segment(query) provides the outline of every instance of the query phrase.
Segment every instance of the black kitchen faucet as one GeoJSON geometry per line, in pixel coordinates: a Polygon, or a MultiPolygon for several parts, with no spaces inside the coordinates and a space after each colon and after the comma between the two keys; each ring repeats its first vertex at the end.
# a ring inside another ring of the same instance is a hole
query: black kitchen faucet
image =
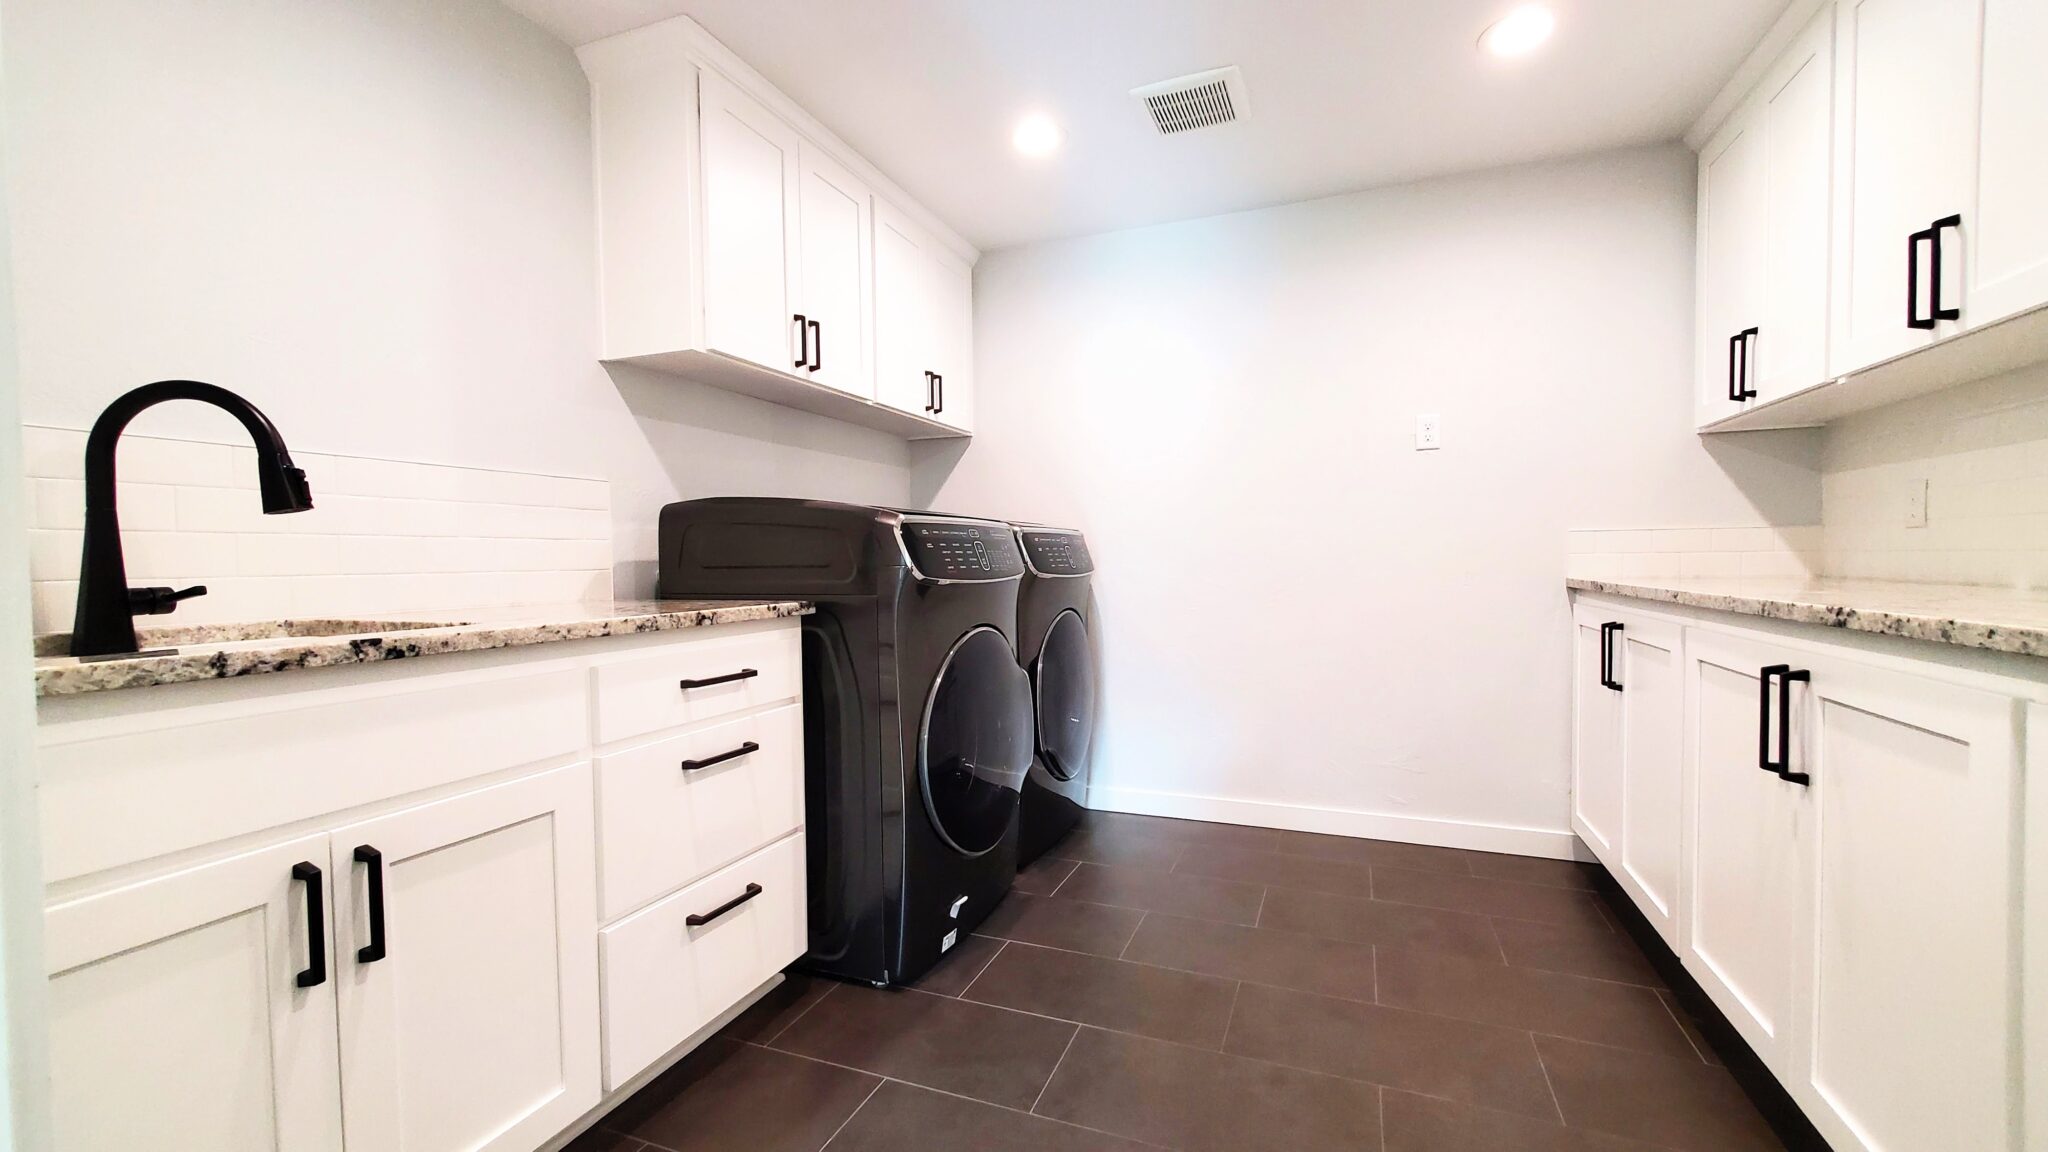
{"type": "Polygon", "coordinates": [[[264,414],[241,396],[214,385],[196,381],[168,380],[144,385],[121,396],[102,413],[89,434],[85,458],[85,524],[77,604],[70,651],[76,658],[134,653],[138,647],[133,622],[134,614],[156,615],[172,612],[180,601],[207,593],[204,585],[174,591],[171,587],[128,588],[116,502],[116,446],[126,425],[139,413],[163,401],[185,399],[210,403],[239,419],[256,445],[263,511],[267,514],[303,512],[313,507],[304,471],[294,466],[279,432],[264,414]]]}

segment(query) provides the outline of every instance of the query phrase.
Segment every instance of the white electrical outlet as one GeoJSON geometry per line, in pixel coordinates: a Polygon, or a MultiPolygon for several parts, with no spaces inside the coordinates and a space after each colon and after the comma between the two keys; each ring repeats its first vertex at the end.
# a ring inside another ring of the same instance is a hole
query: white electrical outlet
{"type": "Polygon", "coordinates": [[[1905,528],[1925,528],[1928,524],[1928,481],[1924,479],[1912,479],[1907,482],[1905,513],[1905,528]]]}
{"type": "Polygon", "coordinates": [[[1415,445],[1416,451],[1427,451],[1440,449],[1442,445],[1441,432],[1441,417],[1437,414],[1421,414],[1416,417],[1415,445]]]}

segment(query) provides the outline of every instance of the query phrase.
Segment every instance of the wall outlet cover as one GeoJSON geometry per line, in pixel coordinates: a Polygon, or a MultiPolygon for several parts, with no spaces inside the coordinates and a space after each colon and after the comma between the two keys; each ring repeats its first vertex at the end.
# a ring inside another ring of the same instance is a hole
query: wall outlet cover
{"type": "Polygon", "coordinates": [[[1925,528],[1928,524],[1928,481],[1922,477],[1907,481],[1905,516],[1905,528],[1925,528]]]}
{"type": "Polygon", "coordinates": [[[1416,417],[1415,440],[1416,451],[1427,451],[1440,449],[1442,445],[1441,417],[1437,414],[1421,414],[1416,417]]]}

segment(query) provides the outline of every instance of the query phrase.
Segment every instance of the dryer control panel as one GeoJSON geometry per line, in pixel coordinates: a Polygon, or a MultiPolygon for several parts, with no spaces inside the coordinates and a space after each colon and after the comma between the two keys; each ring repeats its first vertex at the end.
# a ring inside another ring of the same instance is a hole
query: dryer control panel
{"type": "Polygon", "coordinates": [[[1049,529],[1024,528],[1019,530],[1028,564],[1035,574],[1043,576],[1076,576],[1090,574],[1094,569],[1085,540],[1080,533],[1049,529]]]}
{"type": "Polygon", "coordinates": [[[988,581],[1020,578],[1025,568],[1014,535],[1005,525],[955,521],[906,519],[901,526],[903,545],[918,575],[926,579],[962,581],[988,581]]]}

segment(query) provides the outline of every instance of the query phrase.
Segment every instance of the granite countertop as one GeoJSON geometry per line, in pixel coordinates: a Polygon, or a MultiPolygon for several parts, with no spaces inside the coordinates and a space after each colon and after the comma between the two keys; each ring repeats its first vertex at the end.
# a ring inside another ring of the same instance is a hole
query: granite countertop
{"type": "Polygon", "coordinates": [[[488,650],[799,616],[813,609],[799,601],[650,600],[589,602],[395,614],[379,619],[299,619],[137,629],[144,652],[128,657],[81,660],[64,655],[69,634],[38,636],[34,665],[37,695],[45,697],[403,659],[447,653],[488,650]]]}
{"type": "Polygon", "coordinates": [[[1568,578],[1571,589],[2022,655],[2048,656],[2048,593],[1971,585],[1897,582],[1840,578],[1644,578],[1620,579],[1568,578]]]}

